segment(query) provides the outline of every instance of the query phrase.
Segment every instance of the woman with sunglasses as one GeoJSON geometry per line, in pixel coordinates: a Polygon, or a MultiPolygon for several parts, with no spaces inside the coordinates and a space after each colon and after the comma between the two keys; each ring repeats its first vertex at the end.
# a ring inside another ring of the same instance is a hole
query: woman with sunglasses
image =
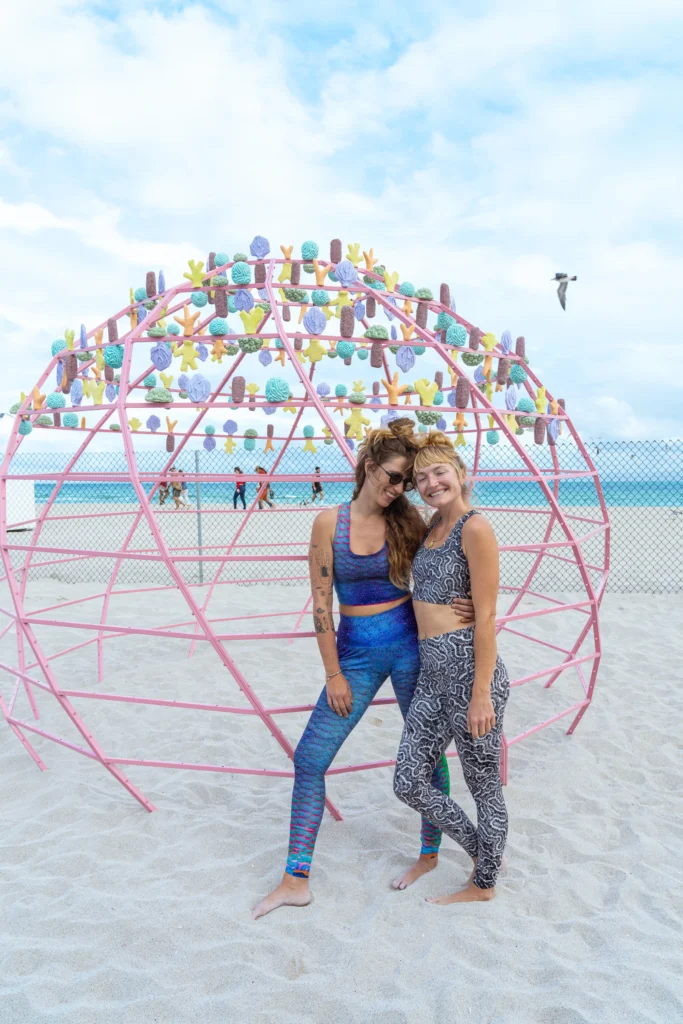
{"type": "MultiPolygon", "coordinates": [[[[294,760],[295,771],[288,857],[282,883],[252,910],[255,919],[283,905],[305,906],[310,902],[309,877],[312,856],[323,813],[325,797],[325,774],[343,743],[364,714],[389,675],[401,712],[406,717],[417,681],[419,662],[417,629],[409,587],[412,559],[427,529],[420,515],[404,494],[413,487],[411,471],[417,443],[412,420],[401,417],[384,429],[371,431],[359,449],[352,502],[319,513],[313,524],[309,554],[315,632],[325,671],[325,685],[296,750],[294,760]],[[336,636],[332,617],[333,586],[338,595],[340,618],[336,636]]],[[[421,834],[421,851],[416,863],[393,882],[396,889],[403,889],[437,864],[441,832],[423,818],[421,834]]],[[[431,782],[443,794],[449,793],[448,768],[442,756],[433,771],[431,782]]],[[[458,601],[459,615],[466,621],[471,620],[471,601],[458,601]]]]}

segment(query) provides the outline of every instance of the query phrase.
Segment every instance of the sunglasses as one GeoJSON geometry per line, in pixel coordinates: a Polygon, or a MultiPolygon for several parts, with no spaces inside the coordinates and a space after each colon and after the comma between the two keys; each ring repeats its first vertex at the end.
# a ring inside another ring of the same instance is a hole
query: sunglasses
{"type": "Polygon", "coordinates": [[[404,477],[400,472],[396,471],[392,472],[385,469],[383,466],[379,465],[379,467],[387,476],[391,485],[396,486],[402,483],[405,492],[412,490],[414,487],[412,477],[404,477]]]}

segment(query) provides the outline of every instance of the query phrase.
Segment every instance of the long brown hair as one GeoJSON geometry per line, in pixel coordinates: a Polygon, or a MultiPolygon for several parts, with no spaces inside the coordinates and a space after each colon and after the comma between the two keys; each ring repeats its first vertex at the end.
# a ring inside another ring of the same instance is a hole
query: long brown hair
{"type": "MultiPolygon", "coordinates": [[[[386,523],[389,569],[391,582],[397,587],[408,588],[410,580],[412,560],[426,532],[426,526],[416,507],[409,501],[405,494],[401,494],[383,512],[386,523]]],[[[357,498],[366,480],[368,460],[379,465],[393,457],[404,457],[409,463],[406,472],[410,474],[419,439],[414,433],[414,422],[406,416],[390,422],[386,428],[371,430],[359,446],[355,485],[352,500],[357,498]]]]}

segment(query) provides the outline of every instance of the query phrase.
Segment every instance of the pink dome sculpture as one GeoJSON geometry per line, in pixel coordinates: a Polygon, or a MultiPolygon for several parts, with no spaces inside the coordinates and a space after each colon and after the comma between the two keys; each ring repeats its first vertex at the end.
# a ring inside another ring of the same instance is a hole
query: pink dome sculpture
{"type": "MultiPolygon", "coordinates": [[[[168,289],[152,272],[121,311],[77,338],[69,331],[52,346],[52,357],[34,389],[18,406],[0,476],[0,514],[3,569],[0,706],[10,728],[41,770],[48,739],[99,763],[150,812],[155,807],[123,769],[153,767],[267,776],[292,776],[293,743],[281,728],[282,715],[308,711],[313,705],[267,705],[237,661],[235,651],[276,645],[283,659],[296,657],[297,643],[315,637],[308,627],[307,544],[314,507],[304,503],[316,465],[333,504],[351,495],[356,446],[368,429],[398,415],[411,415],[422,430],[436,424],[453,437],[471,472],[475,503],[494,523],[502,554],[498,636],[513,679],[501,772],[507,782],[509,748],[567,716],[571,735],[592,700],[601,656],[599,610],[609,567],[609,523],[597,473],[563,405],[537,378],[523,338],[482,332],[457,314],[446,284],[436,299],[428,288],[415,288],[359,248],[333,239],[327,261],[312,241],[273,257],[267,239],[257,235],[247,257],[212,253],[207,264],[191,262],[182,282],[168,289]],[[160,759],[154,750],[115,757],[87,724],[96,701],[106,702],[108,728],[120,726],[122,743],[130,704],[174,708],[179,723],[186,712],[216,714],[228,764],[206,764],[199,749],[195,761],[160,759]],[[238,703],[197,701],[191,660],[181,693],[165,699],[132,678],[127,693],[108,690],[108,665],[135,664],[150,644],[163,641],[192,660],[199,648],[215,658],[217,700],[231,677],[238,703]],[[245,717],[261,721],[286,756],[277,767],[229,763],[231,731],[245,724],[245,717]],[[7,493],[22,478],[37,487],[36,518],[8,522],[7,493]],[[159,505],[159,489],[175,464],[184,469],[192,506],[159,505]],[[277,505],[261,510],[254,495],[245,512],[229,503],[237,474],[256,495],[274,483],[277,505]],[[88,580],[71,602],[47,602],[39,587],[51,575],[70,582],[88,580]],[[40,431],[59,432],[66,454],[47,465],[34,451],[40,431]],[[92,658],[88,686],[74,686],[70,665],[74,653],[92,658]],[[58,733],[41,724],[40,709],[49,703],[58,708],[65,728],[58,733]],[[292,597],[288,608],[276,613],[266,605],[273,590],[292,597]],[[127,601],[142,596],[147,618],[126,616],[127,601]]],[[[330,775],[391,765],[386,759],[332,768],[330,775]]],[[[314,700],[321,683],[310,681],[314,700]]]]}

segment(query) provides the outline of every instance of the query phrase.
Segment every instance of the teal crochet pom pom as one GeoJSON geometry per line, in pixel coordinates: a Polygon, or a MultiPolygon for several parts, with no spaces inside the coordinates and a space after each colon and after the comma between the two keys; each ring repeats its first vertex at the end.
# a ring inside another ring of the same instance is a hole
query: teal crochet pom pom
{"type": "Polygon", "coordinates": [[[143,386],[148,387],[155,387],[157,382],[156,374],[152,373],[148,375],[143,379],[143,386]]]}
{"type": "Polygon", "coordinates": [[[58,392],[52,392],[47,396],[46,405],[48,408],[57,409],[65,407],[66,403],[64,395],[58,392]]]}
{"type": "Polygon", "coordinates": [[[522,396],[517,403],[516,409],[521,412],[532,413],[536,411],[535,404],[529,396],[522,396]]]}
{"type": "Polygon", "coordinates": [[[415,296],[415,288],[413,284],[409,281],[405,281],[400,284],[399,290],[400,294],[404,296],[409,298],[415,296]]]}
{"type": "Polygon", "coordinates": [[[313,303],[317,306],[326,306],[329,302],[329,296],[327,291],[323,289],[317,289],[312,291],[312,299],[313,303]]]}
{"type": "Polygon", "coordinates": [[[266,400],[270,403],[275,403],[282,402],[288,399],[289,393],[289,384],[284,379],[274,377],[267,379],[265,387],[265,394],[266,400]]]}
{"type": "MultiPolygon", "coordinates": [[[[527,379],[527,374],[523,367],[518,363],[514,363],[511,368],[509,376],[511,381],[516,384],[519,385],[523,384],[527,379]]],[[[463,360],[466,358],[463,354],[463,360]]]]}
{"type": "Polygon", "coordinates": [[[169,335],[180,335],[180,329],[179,325],[175,324],[169,324],[166,329],[166,333],[169,335]]]}
{"type": "Polygon", "coordinates": [[[328,279],[332,282],[334,283],[338,283],[338,278],[334,271],[330,271],[328,275],[328,279]]]}
{"type": "Polygon", "coordinates": [[[488,430],[486,434],[486,439],[488,444],[493,445],[498,444],[500,439],[498,430],[488,430]]]}
{"type": "Polygon", "coordinates": [[[31,433],[33,428],[32,423],[27,419],[21,421],[19,426],[18,433],[21,435],[27,435],[31,433]]]}
{"type": "Polygon", "coordinates": [[[447,328],[446,340],[447,344],[457,347],[462,347],[466,344],[468,337],[466,329],[460,324],[454,322],[447,328]]]}
{"type": "Polygon", "coordinates": [[[335,387],[335,397],[346,397],[347,393],[348,393],[347,388],[344,384],[337,384],[335,387]]]}
{"type": "Polygon", "coordinates": [[[374,290],[381,291],[386,291],[386,286],[384,282],[372,279],[368,283],[369,287],[374,290]]]}
{"type": "Polygon", "coordinates": [[[387,329],[381,325],[373,325],[367,329],[364,335],[365,338],[377,340],[389,340],[389,335],[387,329]]]}
{"type": "Polygon", "coordinates": [[[208,293],[201,291],[196,291],[192,293],[191,298],[192,303],[195,307],[200,308],[204,307],[208,301],[208,293]]]}
{"type": "Polygon", "coordinates": [[[147,294],[146,287],[137,287],[134,292],[134,300],[139,303],[147,301],[147,294]]]}
{"type": "Polygon", "coordinates": [[[121,367],[123,362],[124,350],[123,346],[114,344],[111,344],[104,347],[104,359],[106,364],[112,368],[117,369],[121,367]]]}
{"type": "Polygon", "coordinates": [[[231,269],[231,275],[233,283],[241,285],[249,283],[251,279],[251,270],[246,262],[239,261],[234,264],[231,269]]]}
{"type": "Polygon", "coordinates": [[[209,334],[216,336],[221,336],[230,333],[229,325],[226,319],[219,317],[214,317],[209,324],[209,334]]]}
{"type": "Polygon", "coordinates": [[[432,405],[441,405],[444,401],[444,394],[440,390],[435,393],[432,405]]]}
{"type": "Polygon", "coordinates": [[[301,250],[303,260],[310,261],[317,258],[319,254],[319,247],[317,243],[309,240],[302,243],[301,250]]]}
{"type": "Polygon", "coordinates": [[[451,325],[455,323],[454,318],[449,314],[443,311],[438,314],[436,326],[438,330],[448,330],[451,325]]]}
{"type": "Polygon", "coordinates": [[[218,267],[222,266],[227,263],[231,262],[230,257],[226,252],[217,252],[215,256],[215,266],[218,267]]]}
{"type": "Polygon", "coordinates": [[[60,338],[52,342],[51,349],[51,353],[54,358],[57,354],[67,348],[67,344],[65,340],[60,338]]]}
{"type": "Polygon", "coordinates": [[[215,434],[215,426],[209,424],[205,426],[204,430],[206,435],[211,435],[215,434]]]}
{"type": "Polygon", "coordinates": [[[360,348],[356,354],[358,358],[363,361],[368,359],[369,355],[369,350],[364,348],[360,348]]]}
{"type": "Polygon", "coordinates": [[[339,357],[344,359],[353,357],[355,351],[355,347],[353,343],[346,341],[339,341],[336,346],[336,350],[339,357]]]}
{"type": "Polygon", "coordinates": [[[315,435],[315,428],[311,425],[307,425],[303,427],[303,433],[304,437],[309,438],[313,438],[315,435]]]}
{"type": "Polygon", "coordinates": [[[62,422],[64,426],[70,428],[74,428],[78,427],[79,422],[78,415],[74,413],[66,413],[63,417],[62,422]]]}
{"type": "Polygon", "coordinates": [[[236,305],[235,301],[234,296],[230,295],[228,298],[228,311],[234,314],[236,311],[236,305]]]}
{"type": "Polygon", "coordinates": [[[245,437],[243,444],[244,450],[249,451],[254,451],[256,447],[256,442],[255,438],[251,437],[245,437]]]}
{"type": "Polygon", "coordinates": [[[423,355],[426,351],[426,346],[422,345],[418,345],[416,346],[412,346],[412,349],[415,355],[415,356],[419,356],[423,355]]]}

